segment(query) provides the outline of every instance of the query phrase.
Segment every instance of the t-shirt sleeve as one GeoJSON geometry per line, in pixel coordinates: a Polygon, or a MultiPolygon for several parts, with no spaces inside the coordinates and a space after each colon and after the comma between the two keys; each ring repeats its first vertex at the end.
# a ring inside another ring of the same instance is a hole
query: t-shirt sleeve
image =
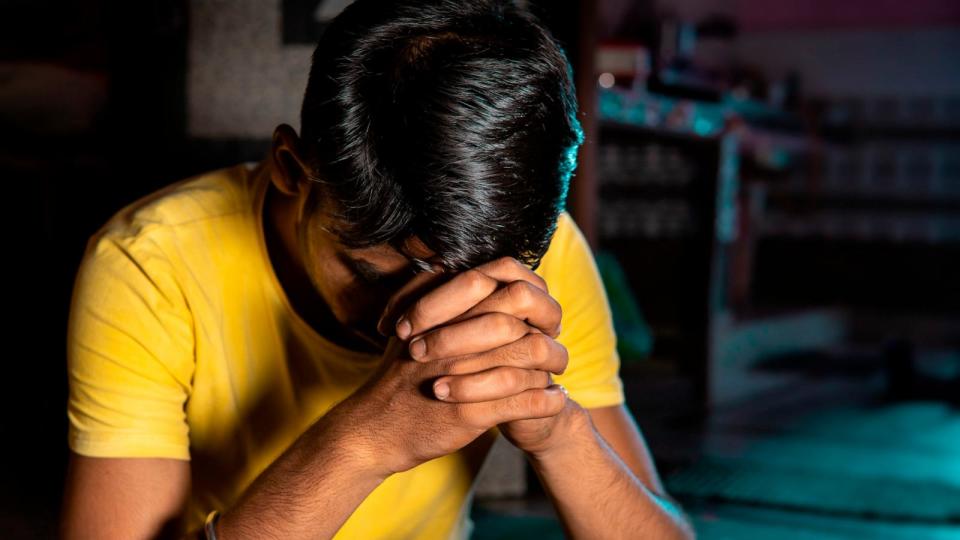
{"type": "Polygon", "coordinates": [[[77,454],[95,457],[156,457],[189,459],[189,441],[185,407],[190,391],[194,362],[193,324],[188,306],[171,266],[155,238],[144,235],[118,237],[98,234],[89,241],[74,284],[67,336],[69,446],[77,454]]]}
{"type": "Polygon", "coordinates": [[[561,216],[551,244],[541,264],[544,269],[542,276],[547,282],[550,294],[562,305],[562,328],[558,340],[568,351],[568,367],[562,375],[554,375],[554,382],[565,385],[571,398],[585,408],[605,407],[625,403],[623,385],[619,375],[620,360],[616,348],[616,336],[613,328],[612,317],[606,293],[590,248],[583,234],[569,215],[565,211],[561,216]]]}

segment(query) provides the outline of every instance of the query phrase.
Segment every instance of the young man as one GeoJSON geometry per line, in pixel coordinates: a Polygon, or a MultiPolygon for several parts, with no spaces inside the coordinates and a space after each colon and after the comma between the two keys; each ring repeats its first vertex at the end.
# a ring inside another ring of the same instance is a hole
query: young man
{"type": "Polygon", "coordinates": [[[260,163],[233,167],[182,181],[126,207],[91,238],[76,281],[69,330],[69,442],[73,452],[62,528],[68,538],[125,538],[205,533],[220,538],[467,538],[473,479],[498,433],[525,452],[551,497],[568,533],[575,538],[689,537],[690,527],[665,494],[641,436],[625,407],[609,310],[588,246],[563,206],[581,135],[567,60],[541,24],[508,1],[391,1],[359,0],[328,27],[316,50],[303,104],[300,136],[286,124],[276,128],[271,154],[260,163]]]}

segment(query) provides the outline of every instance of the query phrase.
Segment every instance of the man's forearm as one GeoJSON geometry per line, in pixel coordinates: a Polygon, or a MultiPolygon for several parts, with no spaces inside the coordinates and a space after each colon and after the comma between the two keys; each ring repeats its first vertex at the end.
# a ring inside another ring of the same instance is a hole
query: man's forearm
{"type": "Polygon", "coordinates": [[[653,492],[639,480],[597,431],[585,410],[576,408],[574,414],[583,416],[572,419],[570,436],[563,444],[541,456],[528,456],[535,471],[551,499],[569,536],[576,539],[665,538],[685,539],[694,537],[692,528],[680,509],[667,498],[653,492]]]}
{"type": "Polygon", "coordinates": [[[235,505],[222,515],[218,528],[218,539],[227,540],[239,538],[332,538],[361,503],[386,477],[373,470],[368,459],[351,447],[353,440],[334,432],[324,421],[325,417],[306,432],[255,480],[235,505]]]}

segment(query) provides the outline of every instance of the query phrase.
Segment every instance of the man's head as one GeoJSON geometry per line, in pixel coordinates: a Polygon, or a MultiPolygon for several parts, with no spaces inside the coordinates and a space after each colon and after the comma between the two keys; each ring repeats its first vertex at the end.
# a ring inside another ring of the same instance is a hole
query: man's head
{"type": "Polygon", "coordinates": [[[509,0],[357,0],[328,26],[315,51],[301,113],[301,136],[291,148],[309,186],[301,191],[305,226],[319,225],[346,250],[386,249],[404,256],[415,269],[424,270],[434,263],[454,272],[509,255],[535,268],[546,250],[563,207],[582,134],[576,115],[576,103],[570,67],[559,45],[536,19],[509,0]]]}

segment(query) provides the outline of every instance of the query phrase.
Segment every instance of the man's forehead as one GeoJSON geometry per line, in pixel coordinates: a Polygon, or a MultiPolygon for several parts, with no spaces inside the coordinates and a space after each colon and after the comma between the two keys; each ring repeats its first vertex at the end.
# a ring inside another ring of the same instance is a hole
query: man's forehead
{"type": "MultiPolygon", "coordinates": [[[[354,249],[344,248],[343,253],[351,260],[373,265],[383,271],[390,272],[409,263],[413,259],[418,259],[439,264],[436,260],[436,254],[418,236],[411,235],[394,245],[390,242],[374,246],[354,249]]],[[[331,206],[328,202],[319,209],[321,227],[334,236],[335,242],[338,237],[337,231],[348,226],[347,222],[331,211],[331,206]]]]}
{"type": "Polygon", "coordinates": [[[353,260],[365,265],[369,268],[376,269],[383,273],[391,273],[406,267],[414,259],[418,259],[439,264],[439,261],[431,260],[436,258],[436,254],[417,237],[413,236],[404,240],[396,247],[386,244],[357,249],[346,249],[347,256],[353,260]]]}

